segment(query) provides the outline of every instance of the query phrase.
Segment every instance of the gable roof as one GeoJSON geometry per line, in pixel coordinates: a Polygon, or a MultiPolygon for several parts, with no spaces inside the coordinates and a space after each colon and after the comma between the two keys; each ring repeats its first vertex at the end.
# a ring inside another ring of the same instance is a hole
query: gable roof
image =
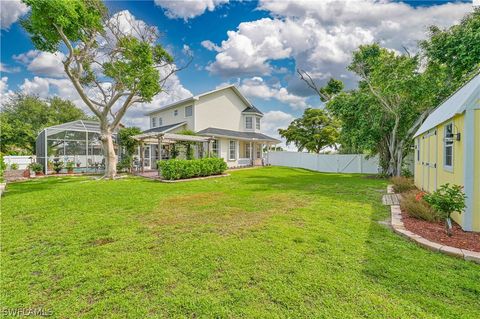
{"type": "MultiPolygon", "coordinates": [[[[145,113],[146,116],[148,116],[158,112],[178,106],[185,103],[192,102],[201,98],[202,97],[218,92],[229,89],[233,90],[236,94],[247,106],[247,108],[252,107],[256,109],[241,93],[236,87],[235,85],[230,85],[223,87],[210,91],[202,93],[198,95],[193,96],[161,107],[149,112],[145,113]]],[[[260,114],[262,114],[261,111],[260,114]]],[[[259,113],[258,109],[257,110],[259,113]]]]}
{"type": "Polygon", "coordinates": [[[179,122],[181,123],[177,123],[163,126],[151,128],[152,129],[148,129],[142,132],[142,134],[147,133],[156,132],[161,133],[165,133],[181,126],[186,124],[186,122],[179,122]]]}
{"type": "Polygon", "coordinates": [[[480,109],[480,103],[473,100],[479,96],[480,96],[480,73],[477,73],[472,79],[460,88],[435,109],[426,119],[414,135],[416,137],[448,120],[457,114],[463,113],[467,108],[471,106],[476,109],[480,109]]]}
{"type": "Polygon", "coordinates": [[[255,113],[263,115],[263,113],[253,105],[252,105],[248,107],[241,112],[243,113],[255,113]]]}
{"type": "Polygon", "coordinates": [[[200,131],[196,133],[199,135],[208,136],[215,136],[240,139],[251,140],[265,141],[279,143],[281,142],[277,139],[273,138],[261,133],[249,132],[242,132],[216,128],[210,127],[200,131]]]}

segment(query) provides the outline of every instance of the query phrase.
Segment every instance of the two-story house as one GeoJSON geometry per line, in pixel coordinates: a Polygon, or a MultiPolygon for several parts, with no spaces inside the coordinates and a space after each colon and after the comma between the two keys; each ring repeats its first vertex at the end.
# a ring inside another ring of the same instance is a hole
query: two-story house
{"type": "MultiPolygon", "coordinates": [[[[279,143],[280,141],[261,133],[263,113],[250,103],[239,91],[235,86],[231,85],[184,99],[152,111],[146,114],[150,121],[150,128],[143,133],[157,132],[162,133],[176,133],[186,130],[194,131],[197,135],[212,138],[211,149],[212,153],[224,159],[230,167],[254,165],[262,165],[263,147],[279,143]]],[[[159,155],[153,145],[145,148],[145,158],[151,158],[146,163],[147,168],[152,162],[152,168],[159,155]]]]}

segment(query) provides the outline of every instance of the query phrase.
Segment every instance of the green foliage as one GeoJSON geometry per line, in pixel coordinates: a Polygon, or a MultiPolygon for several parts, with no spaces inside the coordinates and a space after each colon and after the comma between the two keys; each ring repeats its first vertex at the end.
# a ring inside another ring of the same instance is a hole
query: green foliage
{"type": "Polygon", "coordinates": [[[465,203],[466,196],[463,191],[463,187],[458,185],[454,185],[450,186],[447,182],[434,192],[430,194],[426,194],[424,197],[425,201],[431,205],[441,216],[443,218],[450,218],[451,214],[454,212],[462,213],[466,206],[465,203]]]}
{"type": "Polygon", "coordinates": [[[30,165],[30,169],[34,171],[36,173],[41,173],[43,169],[43,165],[39,163],[33,163],[31,164],[30,165]]]}
{"type": "Polygon", "coordinates": [[[327,146],[334,146],[339,134],[339,123],[328,114],[325,110],[317,109],[307,108],[301,118],[296,119],[289,125],[287,129],[279,129],[278,131],[281,136],[286,139],[286,144],[294,143],[299,151],[306,150],[310,152],[320,153],[323,148],[327,146]]]}
{"type": "Polygon", "coordinates": [[[419,219],[431,222],[437,221],[441,218],[436,211],[420,196],[418,196],[417,192],[413,191],[402,194],[400,205],[402,210],[407,212],[409,216],[419,219]]]}
{"type": "MultiPolygon", "coordinates": [[[[195,145],[195,142],[183,141],[181,141],[177,144],[184,146],[185,150],[185,156],[187,160],[193,160],[194,158],[194,150],[193,146],[195,145]]],[[[197,134],[194,131],[190,130],[183,130],[177,134],[194,136],[197,134]]],[[[173,157],[174,158],[175,158],[179,155],[178,154],[173,157]]]]}
{"type": "Polygon", "coordinates": [[[59,158],[54,158],[53,161],[53,169],[57,174],[60,173],[63,168],[64,164],[59,158]]]}
{"type": "Polygon", "coordinates": [[[390,179],[393,185],[393,188],[396,193],[404,193],[404,192],[412,190],[416,188],[414,184],[413,179],[401,176],[395,176],[390,179]]]}
{"type": "Polygon", "coordinates": [[[129,172],[131,169],[133,165],[133,157],[131,156],[125,155],[127,156],[123,156],[121,160],[117,163],[117,171],[125,172],[129,172]]]}
{"type": "Polygon", "coordinates": [[[10,165],[10,169],[13,170],[18,170],[19,166],[17,163],[13,163],[10,165]]]}
{"type": "Polygon", "coordinates": [[[127,155],[131,156],[136,153],[137,148],[139,144],[139,141],[132,138],[132,136],[138,135],[142,132],[140,128],[136,127],[131,127],[127,128],[123,128],[118,131],[118,133],[117,138],[118,136],[120,146],[124,147],[127,155]]]}
{"type": "Polygon", "coordinates": [[[0,115],[0,136],[2,143],[0,143],[1,151],[6,154],[17,155],[26,155],[35,153],[35,142],[38,134],[46,127],[80,119],[90,119],[87,115],[70,101],[61,99],[56,97],[45,100],[40,99],[38,96],[34,96],[17,94],[3,105],[0,115]]]}
{"type": "Polygon", "coordinates": [[[97,0],[22,0],[26,5],[30,7],[30,13],[27,18],[21,21],[22,25],[30,35],[35,48],[44,51],[55,53],[59,48],[61,37],[56,28],[61,28],[68,39],[73,42],[82,41],[89,41],[96,32],[103,32],[103,27],[102,20],[106,14],[106,8],[101,0],[97,0]]]}
{"type": "Polygon", "coordinates": [[[443,99],[459,87],[466,81],[471,73],[477,73],[480,66],[480,38],[479,34],[480,26],[480,8],[477,7],[470,13],[465,16],[460,23],[443,30],[436,26],[431,26],[429,38],[421,42],[420,46],[423,50],[428,62],[428,69],[435,69],[441,73],[436,75],[441,81],[444,89],[441,93],[439,99],[443,99]]]}
{"type": "Polygon", "coordinates": [[[67,161],[66,165],[65,166],[68,172],[74,171],[73,170],[75,167],[75,162],[73,161],[67,161]]]}
{"type": "Polygon", "coordinates": [[[7,167],[7,166],[4,161],[3,155],[4,154],[0,152],[0,177],[4,175],[3,174],[5,170],[7,167]]]}
{"type": "Polygon", "coordinates": [[[164,161],[158,161],[157,163],[161,174],[164,179],[173,180],[189,178],[206,176],[222,174],[227,169],[227,165],[223,159],[219,158],[202,158],[204,159],[188,160],[179,160],[175,159],[164,161]]]}
{"type": "Polygon", "coordinates": [[[326,83],[328,84],[324,87],[320,88],[320,95],[322,102],[326,102],[342,91],[344,89],[344,85],[342,81],[332,78],[326,83]]]}

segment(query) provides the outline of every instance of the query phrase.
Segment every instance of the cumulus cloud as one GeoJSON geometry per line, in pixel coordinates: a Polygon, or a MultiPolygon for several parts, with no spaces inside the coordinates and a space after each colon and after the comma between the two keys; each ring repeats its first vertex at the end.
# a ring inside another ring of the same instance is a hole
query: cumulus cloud
{"type": "Polygon", "coordinates": [[[0,80],[0,106],[1,106],[5,103],[12,97],[13,97],[14,93],[13,91],[8,89],[8,77],[1,77],[0,80]]]}
{"type": "Polygon", "coordinates": [[[303,109],[307,107],[307,103],[305,97],[295,95],[290,93],[285,87],[281,87],[280,83],[276,83],[272,86],[270,86],[260,77],[253,77],[244,79],[239,83],[238,87],[242,93],[249,97],[254,97],[266,100],[274,99],[280,102],[287,104],[294,109],[303,109]]]}
{"type": "Polygon", "coordinates": [[[187,20],[203,14],[206,11],[213,11],[217,7],[230,1],[226,0],[187,0],[183,1],[161,0],[155,0],[155,4],[163,8],[165,11],[166,16],[173,19],[180,18],[187,20]]]}
{"type": "Polygon", "coordinates": [[[19,0],[6,0],[8,1],[2,0],[4,1],[0,1],[0,19],[1,29],[7,29],[29,10],[28,7],[19,0]]]}
{"type": "Polygon", "coordinates": [[[28,70],[33,73],[37,75],[41,75],[51,77],[60,78],[65,76],[63,63],[61,62],[65,59],[65,55],[61,52],[52,53],[35,50],[30,50],[28,52],[13,56],[14,59],[26,65],[28,70]]]}
{"type": "MultiPolygon", "coordinates": [[[[278,128],[285,128],[296,118],[291,114],[287,113],[277,110],[273,110],[275,111],[270,111],[265,113],[262,119],[262,126],[261,128],[262,132],[269,136],[276,138],[280,140],[283,140],[278,133],[278,128]]],[[[282,143],[282,148],[286,148],[285,143],[282,143]]],[[[289,146],[288,150],[293,150],[295,149],[289,146]]]]}
{"type": "MultiPolygon", "coordinates": [[[[350,60],[351,52],[360,45],[378,41],[382,46],[399,51],[406,47],[410,50],[416,47],[418,40],[426,38],[428,26],[433,24],[444,27],[449,26],[459,21],[473,7],[468,3],[451,3],[428,7],[412,7],[404,3],[367,0],[347,1],[328,0],[324,1],[294,1],[275,0],[260,2],[259,9],[270,11],[271,17],[249,22],[242,22],[235,31],[228,31],[226,40],[222,41],[220,45],[204,41],[206,47],[213,48],[218,52],[215,59],[207,68],[211,73],[228,76],[270,75],[277,72],[271,62],[286,59],[294,59],[296,67],[308,70],[322,85],[331,77],[341,78],[351,85],[353,81],[353,75],[344,70],[350,60]]],[[[296,94],[311,94],[299,80],[297,76],[293,76],[287,89],[296,94]]]]}

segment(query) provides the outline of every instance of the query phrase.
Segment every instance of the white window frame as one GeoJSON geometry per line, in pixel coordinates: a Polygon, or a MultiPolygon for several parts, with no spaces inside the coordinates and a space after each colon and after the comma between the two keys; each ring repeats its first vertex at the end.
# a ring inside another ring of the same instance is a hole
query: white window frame
{"type": "Polygon", "coordinates": [[[246,116],[245,119],[245,128],[248,129],[253,129],[253,117],[251,116],[246,116]],[[251,124],[250,125],[250,128],[249,125],[247,124],[251,124]],[[250,120],[250,123],[249,122],[248,120],[250,120]]]}
{"type": "Polygon", "coordinates": [[[163,124],[163,120],[160,116],[158,119],[158,125],[160,128],[163,124]]]}
{"type": "Polygon", "coordinates": [[[211,147],[212,145],[211,153],[212,153],[214,157],[219,157],[220,153],[220,141],[218,139],[214,139],[212,142],[211,147]]]}
{"type": "Polygon", "coordinates": [[[453,172],[454,164],[454,136],[453,138],[454,132],[453,134],[454,127],[453,122],[449,122],[444,125],[444,129],[443,148],[443,164],[444,170],[451,172],[453,172]],[[451,148],[451,165],[447,165],[447,148],[451,148]],[[451,131],[452,135],[451,137],[447,137],[447,127],[448,127],[451,126],[451,131]]]}
{"type": "Polygon", "coordinates": [[[255,120],[255,124],[256,130],[260,130],[261,126],[260,125],[260,119],[261,121],[260,117],[256,117],[255,120]]]}
{"type": "Polygon", "coordinates": [[[229,161],[235,161],[237,158],[237,141],[233,140],[229,140],[228,158],[229,161]],[[234,156],[232,158],[232,151],[234,152],[234,156]],[[232,147],[233,144],[233,149],[232,147]]]}
{"type": "Polygon", "coordinates": [[[193,116],[193,106],[191,105],[187,106],[185,108],[185,117],[189,117],[193,116]],[[186,111],[189,110],[189,112],[186,111]]]}
{"type": "Polygon", "coordinates": [[[151,120],[151,127],[154,128],[156,127],[156,117],[152,117],[151,120]]]}
{"type": "Polygon", "coordinates": [[[178,116],[178,109],[175,109],[174,112],[174,116],[178,116]]]}
{"type": "Polygon", "coordinates": [[[252,156],[252,151],[250,142],[245,142],[245,151],[244,149],[245,153],[245,158],[249,158],[249,160],[252,156]]]}

